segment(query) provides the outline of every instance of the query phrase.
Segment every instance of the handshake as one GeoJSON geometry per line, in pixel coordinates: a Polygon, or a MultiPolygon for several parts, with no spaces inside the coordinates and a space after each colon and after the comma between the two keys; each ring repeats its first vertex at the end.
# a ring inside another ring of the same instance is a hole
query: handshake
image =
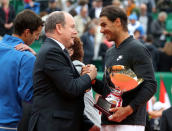
{"type": "Polygon", "coordinates": [[[97,74],[97,67],[96,69],[95,65],[89,64],[84,66],[83,66],[81,71],[81,75],[88,74],[91,80],[94,80],[96,78],[97,74]]]}

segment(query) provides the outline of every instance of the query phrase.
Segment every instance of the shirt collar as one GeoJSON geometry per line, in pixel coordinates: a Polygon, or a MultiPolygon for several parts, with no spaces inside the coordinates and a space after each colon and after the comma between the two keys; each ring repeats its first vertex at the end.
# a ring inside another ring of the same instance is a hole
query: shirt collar
{"type": "Polygon", "coordinates": [[[119,48],[123,47],[124,46],[129,43],[129,41],[133,39],[133,36],[131,35],[123,41],[122,42],[118,47],[119,48]]]}
{"type": "Polygon", "coordinates": [[[11,46],[15,46],[21,43],[23,43],[25,42],[21,39],[17,37],[9,35],[8,36],[7,34],[3,37],[2,42],[11,46]]]}
{"type": "Polygon", "coordinates": [[[63,51],[65,48],[65,46],[63,44],[56,40],[52,38],[49,38],[55,41],[61,48],[63,51]]]}

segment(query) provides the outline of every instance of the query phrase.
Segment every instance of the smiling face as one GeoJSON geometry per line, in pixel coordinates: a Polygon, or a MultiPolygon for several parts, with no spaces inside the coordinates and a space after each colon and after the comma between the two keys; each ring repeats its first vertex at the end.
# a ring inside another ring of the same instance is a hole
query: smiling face
{"type": "Polygon", "coordinates": [[[65,24],[62,28],[62,35],[64,43],[63,41],[63,43],[67,49],[68,48],[71,47],[74,43],[74,38],[76,37],[77,33],[75,26],[75,24],[74,20],[72,16],[68,14],[65,14],[65,24]]]}
{"type": "Polygon", "coordinates": [[[109,20],[106,16],[104,16],[100,18],[100,24],[101,28],[100,32],[104,34],[104,35],[108,41],[114,41],[117,36],[115,35],[117,35],[116,31],[117,33],[117,28],[114,20],[114,22],[113,22],[109,20]]]}

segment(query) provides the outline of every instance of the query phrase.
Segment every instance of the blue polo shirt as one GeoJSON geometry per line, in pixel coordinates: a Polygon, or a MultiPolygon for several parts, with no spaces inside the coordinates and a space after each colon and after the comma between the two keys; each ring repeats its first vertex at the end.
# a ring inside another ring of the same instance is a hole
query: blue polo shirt
{"type": "Polygon", "coordinates": [[[20,39],[16,37],[7,35],[5,35],[3,39],[0,42],[0,131],[4,127],[13,128],[11,129],[16,128],[19,121],[21,117],[22,112],[21,101],[27,101],[27,102],[31,100],[33,93],[33,86],[32,73],[35,60],[35,56],[31,53],[28,51],[17,51],[14,47],[19,44],[24,42],[20,39]]]}

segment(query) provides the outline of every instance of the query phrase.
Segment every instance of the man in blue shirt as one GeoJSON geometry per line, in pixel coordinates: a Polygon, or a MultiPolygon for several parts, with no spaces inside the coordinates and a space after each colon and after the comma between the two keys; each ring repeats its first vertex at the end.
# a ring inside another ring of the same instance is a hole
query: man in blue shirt
{"type": "Polygon", "coordinates": [[[34,39],[38,39],[41,31],[42,30],[43,22],[40,17],[36,15],[33,11],[28,10],[24,10],[17,15],[14,21],[14,34],[11,36],[6,34],[0,42],[0,131],[17,131],[17,126],[21,118],[22,112],[21,102],[24,101],[28,102],[31,101],[33,93],[32,84],[33,86],[32,79],[32,74],[33,66],[35,61],[35,57],[31,52],[27,51],[17,51],[15,48],[16,45],[23,43],[24,47],[24,43],[29,46],[30,45],[36,40],[34,39]]]}

